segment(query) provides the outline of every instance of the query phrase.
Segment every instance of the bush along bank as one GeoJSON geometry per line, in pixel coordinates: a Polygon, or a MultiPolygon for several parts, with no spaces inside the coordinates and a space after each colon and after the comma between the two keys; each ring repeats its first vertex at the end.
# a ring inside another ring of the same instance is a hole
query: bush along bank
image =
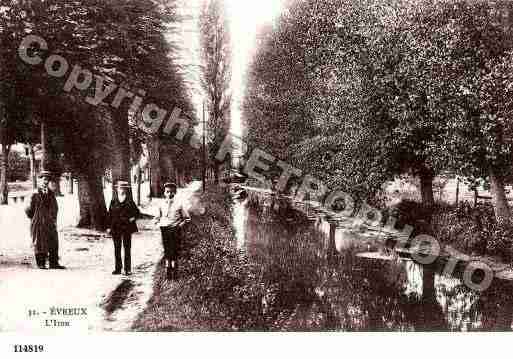
{"type": "Polygon", "coordinates": [[[431,235],[438,240],[441,244],[448,245],[465,254],[483,256],[493,256],[497,261],[508,262],[513,261],[513,225],[509,223],[501,224],[496,221],[492,206],[488,204],[479,204],[475,207],[465,201],[457,206],[442,204],[436,204],[429,209],[417,202],[406,200],[401,202],[392,209],[387,209],[385,213],[394,215],[398,219],[397,228],[407,224],[414,226],[414,235],[422,233],[431,235]]]}

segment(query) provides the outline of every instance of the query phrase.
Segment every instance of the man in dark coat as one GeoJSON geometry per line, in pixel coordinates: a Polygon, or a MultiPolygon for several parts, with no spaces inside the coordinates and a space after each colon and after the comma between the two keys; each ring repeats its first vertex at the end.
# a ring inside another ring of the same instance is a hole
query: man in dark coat
{"type": "Polygon", "coordinates": [[[43,170],[40,174],[40,185],[37,192],[33,193],[25,210],[26,214],[31,220],[31,235],[35,253],[36,265],[41,269],[46,269],[46,265],[47,257],[49,260],[49,269],[62,269],[66,268],[59,264],[58,245],[57,220],[58,206],[54,193],[48,186],[51,179],[51,173],[43,170]]]}
{"type": "Polygon", "coordinates": [[[121,252],[122,246],[124,251],[124,269],[126,275],[131,275],[131,238],[132,234],[138,231],[136,220],[140,215],[139,209],[128,194],[128,190],[130,187],[129,183],[125,181],[119,181],[117,185],[117,199],[114,195],[109,208],[109,231],[113,237],[115,256],[115,268],[113,272],[114,275],[120,274],[123,267],[121,252]]]}

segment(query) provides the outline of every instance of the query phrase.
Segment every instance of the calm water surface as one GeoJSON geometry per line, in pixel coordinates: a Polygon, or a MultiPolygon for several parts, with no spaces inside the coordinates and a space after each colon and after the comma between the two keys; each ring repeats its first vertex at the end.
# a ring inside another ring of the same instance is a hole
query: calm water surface
{"type": "Polygon", "coordinates": [[[443,276],[412,261],[379,254],[379,233],[361,234],[334,225],[321,218],[308,219],[281,213],[277,214],[268,207],[251,207],[246,202],[235,202],[233,209],[233,221],[237,236],[237,244],[260,269],[264,282],[272,284],[269,298],[283,308],[288,308],[288,315],[278,325],[282,328],[294,330],[439,330],[448,331],[495,330],[511,330],[513,315],[512,289],[509,283],[494,283],[487,291],[480,293],[468,289],[458,278],[443,276]],[[361,252],[376,253],[375,258],[368,255],[362,257],[361,252]]]}

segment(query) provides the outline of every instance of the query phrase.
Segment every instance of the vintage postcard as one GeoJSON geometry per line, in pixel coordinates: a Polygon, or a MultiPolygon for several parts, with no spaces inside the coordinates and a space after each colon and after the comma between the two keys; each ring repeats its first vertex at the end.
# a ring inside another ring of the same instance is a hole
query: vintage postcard
{"type": "MultiPolygon", "coordinates": [[[[513,215],[513,1],[469,0],[0,0],[0,338],[3,334],[68,335],[114,332],[312,332],[510,332],[513,321],[513,215]]],[[[10,345],[10,352],[44,352],[44,343],[21,341],[10,345]]]]}

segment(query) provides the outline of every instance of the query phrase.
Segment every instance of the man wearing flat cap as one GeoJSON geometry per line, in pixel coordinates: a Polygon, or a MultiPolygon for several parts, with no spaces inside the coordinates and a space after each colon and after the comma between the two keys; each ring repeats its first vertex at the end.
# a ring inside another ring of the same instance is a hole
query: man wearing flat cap
{"type": "Polygon", "coordinates": [[[117,198],[114,195],[109,207],[109,231],[112,236],[114,244],[115,266],[114,271],[111,273],[115,275],[121,274],[123,267],[126,275],[131,275],[131,240],[132,234],[138,231],[136,223],[136,219],[140,216],[140,212],[137,206],[128,194],[131,185],[126,181],[118,181],[116,186],[117,198]],[[123,262],[121,253],[123,247],[124,254],[124,260],[123,262]]]}
{"type": "Polygon", "coordinates": [[[31,220],[31,234],[35,255],[36,263],[39,269],[46,269],[46,263],[48,258],[50,269],[65,269],[59,263],[57,222],[58,204],[54,193],[49,187],[49,183],[52,179],[52,174],[48,171],[42,171],[39,176],[40,180],[39,187],[37,191],[33,193],[25,210],[26,214],[31,220]]]}

